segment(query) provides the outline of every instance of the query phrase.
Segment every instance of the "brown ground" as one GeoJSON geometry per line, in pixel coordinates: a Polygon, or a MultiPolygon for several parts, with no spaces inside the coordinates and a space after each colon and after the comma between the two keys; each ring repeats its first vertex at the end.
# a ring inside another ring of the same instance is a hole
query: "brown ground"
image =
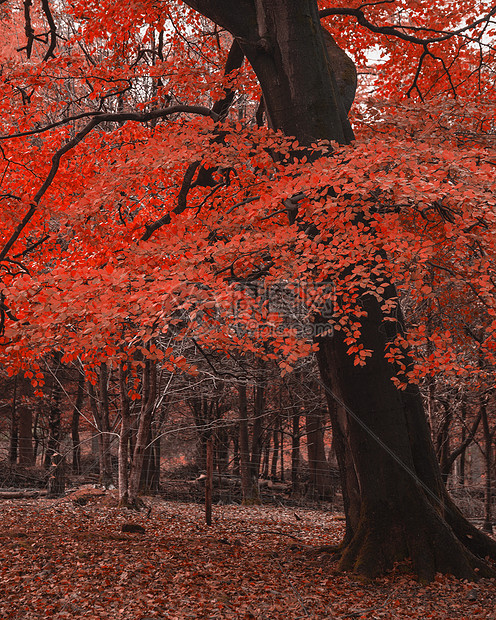
{"type": "Polygon", "coordinates": [[[14,619],[71,618],[126,620],[229,618],[274,620],[367,618],[374,619],[496,619],[496,580],[483,580],[474,584],[440,576],[429,586],[421,585],[399,568],[392,576],[368,583],[359,582],[350,575],[334,574],[330,553],[315,553],[315,547],[338,543],[343,529],[342,517],[326,512],[298,508],[214,506],[212,527],[205,526],[202,507],[196,504],[167,503],[157,499],[146,499],[151,510],[138,513],[118,509],[115,494],[87,487],[60,499],[20,499],[0,500],[0,620],[14,619]],[[134,523],[145,528],[145,533],[122,533],[124,523],[134,523]]]}

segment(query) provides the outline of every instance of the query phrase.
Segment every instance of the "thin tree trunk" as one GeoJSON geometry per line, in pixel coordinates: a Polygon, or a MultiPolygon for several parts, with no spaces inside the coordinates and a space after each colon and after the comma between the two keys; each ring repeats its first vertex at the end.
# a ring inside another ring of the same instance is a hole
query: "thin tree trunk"
{"type": "Polygon", "coordinates": [[[480,409],[482,416],[482,425],[484,441],[484,454],[485,470],[484,493],[484,519],[482,528],[486,532],[493,533],[492,518],[492,447],[493,435],[490,430],[487,409],[487,396],[483,395],[480,401],[480,409]]]}
{"type": "Polygon", "coordinates": [[[81,412],[84,400],[84,396],[85,378],[84,373],[80,371],[79,375],[76,399],[72,415],[71,427],[72,449],[72,472],[75,476],[81,474],[81,451],[79,429],[79,424],[81,412]]]}
{"type": "Polygon", "coordinates": [[[307,442],[308,460],[310,476],[308,489],[307,493],[310,498],[316,500],[330,500],[332,497],[332,489],[329,466],[326,457],[324,442],[324,412],[318,407],[306,412],[306,422],[307,442]]]}
{"type": "Polygon", "coordinates": [[[243,499],[243,504],[259,504],[260,500],[257,480],[253,478],[250,463],[248,416],[247,393],[246,383],[242,382],[238,384],[239,404],[239,444],[240,462],[241,480],[243,499]]]}
{"type": "Polygon", "coordinates": [[[32,454],[31,459],[34,465],[36,462],[39,447],[40,443],[39,432],[39,422],[41,415],[41,402],[36,410],[34,421],[28,425],[30,437],[28,445],[25,447],[31,446],[31,450],[28,451],[32,454]]]}
{"type": "Polygon", "coordinates": [[[141,503],[138,496],[140,488],[140,484],[147,441],[156,401],[156,392],[157,388],[156,375],[156,365],[154,361],[146,360],[143,375],[143,390],[142,405],[132,462],[128,485],[128,496],[129,504],[133,506],[139,507],[141,503]]]}
{"type": "Polygon", "coordinates": [[[452,422],[453,416],[452,408],[447,400],[443,400],[444,415],[437,433],[437,454],[440,465],[442,477],[445,484],[447,483],[452,463],[450,460],[450,427],[452,422]]]}
{"type": "Polygon", "coordinates": [[[271,441],[271,435],[267,433],[266,439],[263,450],[263,455],[262,472],[261,477],[265,479],[269,478],[270,453],[271,441]]]}
{"type": "Polygon", "coordinates": [[[13,388],[11,410],[11,426],[10,430],[9,453],[9,462],[13,464],[17,463],[19,438],[19,422],[17,408],[17,388],[18,378],[16,374],[13,383],[13,388]]]}
{"type": "Polygon", "coordinates": [[[128,393],[127,378],[127,372],[124,368],[124,363],[119,364],[119,380],[121,411],[121,422],[118,451],[118,483],[119,505],[124,506],[128,506],[128,477],[129,457],[130,423],[130,401],[128,393]]]}
{"type": "Polygon", "coordinates": [[[263,374],[259,379],[254,390],[253,428],[252,433],[252,445],[250,465],[251,471],[251,477],[258,480],[260,472],[260,465],[262,450],[263,428],[263,424],[265,405],[265,389],[263,383],[265,377],[263,374]]]}
{"type": "Polygon", "coordinates": [[[108,388],[108,370],[105,362],[100,365],[99,379],[98,383],[99,387],[99,401],[97,398],[97,394],[92,384],[88,383],[89,398],[95,424],[98,431],[98,445],[99,471],[100,483],[106,488],[111,488],[113,484],[111,453],[110,430],[108,388]]]}
{"type": "Polygon", "coordinates": [[[271,466],[271,479],[276,481],[277,477],[277,468],[279,456],[280,436],[279,425],[280,427],[280,417],[278,414],[274,420],[273,439],[273,448],[271,466]]]}
{"type": "Polygon", "coordinates": [[[213,442],[212,438],[207,439],[206,454],[206,468],[205,491],[205,511],[206,525],[209,526],[212,524],[212,501],[213,479],[213,442]]]}
{"type": "Polygon", "coordinates": [[[18,458],[19,465],[25,467],[29,467],[33,466],[35,461],[34,457],[33,440],[33,421],[31,408],[27,403],[21,402],[18,405],[19,433],[18,458]]]}
{"type": "Polygon", "coordinates": [[[283,421],[281,415],[280,420],[280,478],[281,482],[285,482],[285,471],[284,448],[284,438],[283,421]]]}
{"type": "Polygon", "coordinates": [[[239,438],[239,424],[235,426],[235,432],[232,437],[233,445],[233,467],[232,471],[233,475],[237,476],[241,476],[240,465],[240,461],[239,438]]]}
{"type": "Polygon", "coordinates": [[[32,467],[35,463],[35,451],[33,445],[33,435],[36,424],[33,426],[33,420],[32,405],[29,404],[27,399],[32,394],[30,383],[20,375],[16,375],[16,407],[18,423],[18,462],[21,467],[32,467]]]}
{"type": "MultiPolygon", "coordinates": [[[[466,471],[465,473],[466,465],[466,448],[461,453],[459,457],[459,485],[464,488],[466,481],[466,471]]],[[[466,434],[467,432],[465,424],[466,416],[467,415],[465,395],[462,402],[461,415],[462,420],[461,439],[461,443],[464,444],[466,440],[466,434]]]]}
{"type": "Polygon", "coordinates": [[[296,405],[292,404],[291,406],[292,410],[292,442],[291,465],[291,491],[292,495],[298,495],[300,491],[299,484],[300,447],[300,413],[296,405]]]}
{"type": "Polygon", "coordinates": [[[99,383],[101,404],[101,414],[100,443],[101,449],[100,454],[101,458],[100,481],[106,488],[113,488],[113,483],[112,461],[111,446],[111,437],[110,418],[109,403],[108,384],[109,380],[107,363],[102,363],[100,367],[99,383]]]}
{"type": "Polygon", "coordinates": [[[54,355],[53,383],[48,422],[49,430],[49,434],[46,453],[45,452],[46,465],[49,470],[49,474],[47,492],[47,497],[57,497],[61,495],[65,492],[65,467],[64,458],[61,452],[61,405],[63,395],[61,381],[61,354],[57,351],[54,355]]]}

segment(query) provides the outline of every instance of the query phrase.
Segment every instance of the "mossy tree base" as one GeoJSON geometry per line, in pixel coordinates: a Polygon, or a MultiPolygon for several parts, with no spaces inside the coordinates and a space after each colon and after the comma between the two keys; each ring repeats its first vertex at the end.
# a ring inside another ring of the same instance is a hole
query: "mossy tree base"
{"type": "MultiPolygon", "coordinates": [[[[480,577],[496,577],[496,571],[483,559],[477,556],[457,538],[454,532],[445,520],[434,509],[426,499],[416,505],[405,506],[404,510],[392,510],[390,505],[364,507],[356,530],[349,543],[340,550],[339,569],[352,572],[366,578],[375,578],[392,569],[397,562],[411,561],[412,570],[422,582],[430,582],[437,573],[451,574],[458,578],[474,580],[480,577]]],[[[492,559],[496,559],[496,543],[491,553],[491,540],[483,547],[492,559]]]]}

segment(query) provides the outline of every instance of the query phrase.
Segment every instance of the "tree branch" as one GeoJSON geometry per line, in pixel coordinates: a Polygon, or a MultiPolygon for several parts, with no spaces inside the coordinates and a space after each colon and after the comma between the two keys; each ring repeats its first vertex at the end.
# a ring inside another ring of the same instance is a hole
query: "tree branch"
{"type": "Polygon", "coordinates": [[[9,251],[20,235],[22,231],[33,216],[41,199],[48,189],[53,181],[59,168],[62,157],[79,143],[99,124],[105,122],[123,122],[127,121],[144,122],[182,112],[203,115],[218,120],[218,115],[208,108],[201,106],[176,105],[170,107],[143,113],[124,112],[120,113],[95,113],[94,116],[76,136],[59,149],[53,156],[50,170],[44,182],[34,197],[27,212],[12,234],[0,253],[0,261],[5,259],[9,251]]]}
{"type": "Polygon", "coordinates": [[[447,473],[450,471],[453,464],[458,456],[462,454],[469,445],[473,442],[475,438],[475,434],[479,425],[482,415],[480,410],[472,425],[470,429],[468,429],[468,434],[464,441],[448,456],[446,465],[447,467],[447,473]]]}
{"type": "Polygon", "coordinates": [[[165,108],[154,110],[150,112],[142,113],[123,112],[115,113],[107,113],[100,111],[88,112],[68,117],[40,128],[14,134],[0,135],[0,140],[22,137],[43,133],[57,127],[85,118],[98,118],[98,123],[105,122],[124,122],[130,120],[132,121],[145,122],[177,113],[190,113],[210,116],[213,120],[218,121],[218,113],[203,106],[176,105],[165,108]]]}
{"type": "Polygon", "coordinates": [[[42,8],[47,20],[49,27],[49,41],[50,39],[49,47],[43,59],[46,62],[50,57],[54,57],[54,51],[56,44],[56,38],[57,34],[56,27],[51,11],[48,0],[42,0],[42,8]]]}
{"type": "Polygon", "coordinates": [[[328,16],[335,15],[354,16],[359,24],[375,33],[394,36],[406,41],[424,46],[433,43],[441,42],[463,33],[474,28],[478,25],[487,21],[496,14],[496,5],[485,16],[473,22],[454,31],[445,33],[438,37],[426,38],[422,38],[402,32],[399,28],[406,30],[421,30],[428,31],[433,29],[425,28],[419,28],[404,26],[377,26],[368,20],[361,8],[356,9],[343,7],[323,9],[318,12],[321,19],[328,16]]]}

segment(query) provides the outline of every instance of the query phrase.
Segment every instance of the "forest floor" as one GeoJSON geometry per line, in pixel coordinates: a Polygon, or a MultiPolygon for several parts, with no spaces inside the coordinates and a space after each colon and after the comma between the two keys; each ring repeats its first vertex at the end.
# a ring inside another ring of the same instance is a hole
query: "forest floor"
{"type": "Polygon", "coordinates": [[[491,619],[496,619],[496,579],[471,583],[440,576],[430,585],[423,585],[399,569],[389,576],[372,582],[360,581],[349,575],[335,573],[329,553],[316,551],[319,546],[337,544],[343,532],[343,516],[319,510],[265,506],[244,507],[237,505],[213,506],[213,526],[206,527],[202,505],[171,502],[147,497],[148,510],[134,512],[117,508],[116,494],[87,487],[58,499],[22,499],[0,500],[0,620],[15,619],[70,618],[130,620],[173,619],[330,619],[491,619]],[[131,523],[138,532],[125,532],[131,523]]]}

